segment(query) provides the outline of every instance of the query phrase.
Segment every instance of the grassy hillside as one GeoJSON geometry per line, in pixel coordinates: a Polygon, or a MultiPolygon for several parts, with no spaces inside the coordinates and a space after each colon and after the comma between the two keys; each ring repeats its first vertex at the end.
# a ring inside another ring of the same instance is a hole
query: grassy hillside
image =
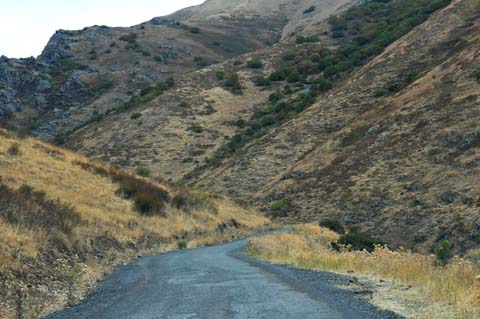
{"type": "MultiPolygon", "coordinates": [[[[220,196],[215,196],[205,192],[173,187],[157,179],[149,179],[99,163],[91,161],[84,157],[32,139],[19,139],[9,132],[2,129],[0,133],[0,232],[0,282],[1,318],[13,318],[16,307],[29,318],[57,309],[67,303],[73,303],[101,277],[110,267],[140,254],[178,248],[191,247],[227,240],[260,229],[268,224],[268,220],[249,208],[220,196]]],[[[143,175],[148,175],[148,170],[138,170],[143,175]]]]}

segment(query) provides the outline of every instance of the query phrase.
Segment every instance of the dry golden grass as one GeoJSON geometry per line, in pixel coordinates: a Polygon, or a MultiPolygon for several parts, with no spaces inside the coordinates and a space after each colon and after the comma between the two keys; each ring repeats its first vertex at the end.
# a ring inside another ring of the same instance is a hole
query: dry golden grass
{"type": "Polygon", "coordinates": [[[385,247],[377,247],[373,253],[344,251],[340,252],[332,251],[328,244],[339,237],[335,233],[313,225],[302,225],[294,228],[293,232],[252,239],[249,245],[249,251],[253,256],[279,263],[289,264],[297,267],[342,273],[352,272],[389,280],[398,285],[405,286],[411,286],[416,293],[413,298],[419,298],[429,311],[418,311],[422,315],[413,315],[412,318],[480,318],[480,287],[477,277],[480,273],[480,268],[473,263],[456,257],[444,267],[434,266],[435,256],[429,255],[422,255],[404,251],[393,251],[385,247]]]}
{"type": "MultiPolygon", "coordinates": [[[[43,191],[47,199],[59,200],[70,205],[80,215],[82,222],[75,226],[70,234],[65,234],[55,230],[30,227],[20,224],[12,224],[0,217],[0,271],[18,273],[31,271],[31,262],[41,261],[38,256],[47,253],[72,263],[57,246],[52,246],[52,238],[61,242],[60,246],[73,252],[82,251],[85,258],[83,276],[78,282],[78,286],[88,286],[87,282],[93,283],[115,263],[124,262],[137,255],[140,249],[144,253],[152,253],[176,248],[177,238],[186,238],[190,247],[219,242],[260,230],[269,224],[269,220],[249,208],[241,207],[229,199],[194,190],[188,194],[207,204],[194,207],[187,211],[175,208],[167,203],[165,209],[166,216],[145,216],[138,213],[135,209],[133,201],[126,199],[118,194],[119,184],[114,183],[111,177],[81,167],[80,163],[92,163],[86,157],[31,139],[19,139],[9,132],[0,129],[0,178],[2,183],[13,189],[17,189],[25,185],[32,187],[35,191],[43,191]],[[99,238],[107,238],[109,243],[104,247],[92,247],[99,238]],[[97,249],[103,249],[104,260],[98,261],[93,254],[97,249]],[[228,224],[228,229],[219,229],[220,224],[228,224]],[[10,151],[13,144],[18,152],[10,151]],[[236,221],[233,227],[232,220],[236,221]]],[[[172,186],[149,181],[169,192],[171,197],[183,191],[172,186]]],[[[48,297],[55,300],[56,308],[66,300],[57,292],[47,292],[48,297]]],[[[107,165],[99,163],[93,163],[97,167],[109,169],[107,165]]],[[[3,299],[0,303],[0,308],[4,308],[3,299]]],[[[6,317],[0,309],[0,317],[6,317]]]]}

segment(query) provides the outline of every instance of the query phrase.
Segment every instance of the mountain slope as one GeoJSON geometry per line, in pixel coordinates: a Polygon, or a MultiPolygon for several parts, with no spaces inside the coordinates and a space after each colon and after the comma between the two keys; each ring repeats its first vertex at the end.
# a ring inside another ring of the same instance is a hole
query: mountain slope
{"type": "Polygon", "coordinates": [[[105,26],[95,26],[76,31],[58,30],[37,59],[9,59],[3,56],[0,60],[0,118],[45,140],[61,142],[77,129],[122,110],[144,88],[170,78],[178,78],[199,68],[220,62],[246,52],[266,47],[278,41],[287,30],[290,35],[295,31],[289,26],[295,21],[306,19],[313,25],[329,14],[351,4],[352,0],[339,0],[335,1],[313,0],[294,4],[291,0],[280,2],[264,0],[253,3],[246,1],[237,1],[230,3],[209,0],[201,6],[187,9],[167,17],[158,17],[139,25],[126,28],[113,28],[105,26]],[[307,14],[301,12],[313,4],[324,9],[307,14]],[[230,10],[233,15],[224,14],[230,10]]]}
{"type": "MultiPolygon", "coordinates": [[[[286,222],[311,221],[330,216],[352,226],[359,225],[377,234],[394,246],[403,245],[427,252],[444,240],[455,242],[455,251],[475,253],[478,192],[472,187],[477,181],[478,93],[478,5],[472,0],[457,1],[440,10],[448,1],[409,3],[423,7],[424,16],[418,17],[414,8],[410,15],[397,17],[396,12],[411,10],[400,1],[391,1],[392,10],[367,11],[368,6],[377,6],[376,2],[341,11],[339,17],[330,19],[327,33],[310,39],[308,33],[295,36],[295,45],[288,39],[272,47],[256,51],[204,69],[177,83],[176,88],[140,107],[141,119],[132,119],[130,114],[121,114],[88,127],[74,135],[68,145],[89,155],[132,168],[143,165],[176,182],[188,183],[251,201],[267,213],[286,222]],[[384,13],[398,29],[389,29],[379,20],[368,20],[370,34],[377,42],[363,46],[365,40],[358,37],[357,24],[362,23],[354,14],[384,13]],[[216,77],[219,72],[239,75],[240,92],[234,90],[216,77]],[[257,80],[278,77],[278,70],[291,72],[292,66],[302,73],[291,79],[275,79],[264,85],[257,80]],[[262,61],[260,68],[249,67],[249,61],[262,61]],[[369,58],[352,54],[356,50],[369,53],[369,58]],[[325,59],[337,65],[325,69],[325,59]]],[[[207,20],[219,18],[203,10],[198,10],[207,20]]],[[[318,31],[326,29],[324,25],[318,25],[318,31]]]]}
{"type": "Polygon", "coordinates": [[[272,130],[260,140],[248,145],[243,153],[212,171],[206,171],[198,185],[214,185],[215,189],[245,198],[252,198],[267,211],[285,217],[287,221],[314,220],[328,216],[337,218],[348,224],[364,226],[393,243],[426,250],[445,238],[454,242],[458,251],[473,249],[478,241],[477,220],[477,207],[480,194],[474,186],[478,181],[478,94],[480,86],[475,74],[479,64],[479,3],[468,1],[456,1],[406,36],[393,44],[384,52],[296,118],[272,130]],[[405,78],[413,69],[416,73],[416,79],[403,88],[405,78]],[[400,84],[398,92],[388,93],[389,88],[400,84]]]}
{"type": "Polygon", "coordinates": [[[174,187],[158,180],[146,179],[101,163],[91,161],[80,155],[31,139],[20,139],[11,133],[0,128],[0,232],[0,318],[31,317],[58,309],[67,303],[74,303],[89,289],[93,288],[97,280],[114,265],[128,261],[139,254],[169,250],[188,246],[192,247],[226,240],[258,230],[268,223],[267,219],[250,209],[221,196],[174,187]]]}

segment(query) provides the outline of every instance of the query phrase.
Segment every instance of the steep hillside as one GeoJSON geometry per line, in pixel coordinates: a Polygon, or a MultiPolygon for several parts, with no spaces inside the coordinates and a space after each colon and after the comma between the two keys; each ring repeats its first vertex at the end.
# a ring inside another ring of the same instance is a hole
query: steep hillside
{"type": "Polygon", "coordinates": [[[480,194],[476,186],[478,182],[479,91],[480,85],[478,76],[480,39],[479,5],[475,0],[456,1],[410,33],[389,46],[387,50],[330,92],[319,98],[315,104],[297,117],[270,131],[262,138],[249,144],[231,160],[214,170],[205,172],[199,185],[214,185],[215,189],[245,198],[252,198],[267,211],[288,221],[317,220],[323,216],[332,216],[352,225],[362,225],[395,244],[426,250],[445,239],[455,242],[455,250],[462,251],[475,248],[478,241],[478,209],[480,194]]]}
{"type": "MultiPolygon", "coordinates": [[[[19,139],[9,132],[0,129],[0,254],[0,318],[33,318],[77,301],[87,291],[94,287],[97,280],[113,266],[127,261],[141,254],[202,245],[231,239],[258,230],[267,225],[268,220],[245,206],[223,197],[203,192],[174,187],[158,180],[143,178],[33,139],[19,139]]],[[[138,171],[146,176],[148,171],[138,171]]]]}
{"type": "MultiPolygon", "coordinates": [[[[394,246],[403,245],[425,252],[433,249],[443,240],[453,241],[455,251],[473,253],[478,240],[476,211],[479,195],[474,186],[478,178],[477,162],[478,112],[478,4],[472,0],[442,1],[391,1],[383,2],[371,1],[336,11],[337,15],[318,25],[318,32],[327,28],[328,33],[298,34],[280,43],[201,70],[178,82],[172,90],[137,109],[138,113],[120,114],[88,127],[73,135],[68,145],[84,153],[128,167],[145,166],[175,182],[189,183],[253,202],[269,214],[287,222],[314,221],[326,216],[334,217],[349,225],[359,225],[377,234],[394,246]]],[[[220,18],[201,7],[194,11],[185,11],[180,19],[193,19],[197,14],[207,20],[220,18]]],[[[255,8],[261,4],[249,3],[255,8]]]]}
{"type": "Polygon", "coordinates": [[[170,78],[178,79],[197,69],[220,62],[246,52],[266,47],[279,41],[286,32],[291,36],[297,31],[292,25],[310,25],[310,32],[320,29],[316,24],[330,14],[354,2],[350,0],[339,0],[335,1],[313,0],[297,3],[291,0],[279,2],[266,0],[253,2],[243,0],[234,2],[222,1],[208,1],[200,6],[187,9],[167,17],[157,17],[145,23],[127,28],[113,28],[106,26],[95,26],[76,31],[58,30],[37,59],[11,59],[0,57],[0,119],[23,129],[44,140],[64,142],[74,130],[146,101],[138,99],[131,103],[141,90],[170,78]],[[302,13],[309,8],[314,11],[302,13]]]}
{"type": "MultiPolygon", "coordinates": [[[[271,215],[289,222],[319,220],[323,215],[338,218],[348,225],[360,225],[395,245],[403,245],[426,252],[444,240],[454,242],[456,251],[473,251],[478,240],[476,211],[480,195],[473,186],[478,178],[478,103],[479,79],[478,4],[475,0],[306,1],[225,1],[210,0],[201,5],[131,28],[115,29],[100,27],[57,34],[38,61],[3,61],[16,70],[37,70],[32,84],[37,89],[47,86],[41,69],[46,67],[59,84],[53,103],[81,102],[75,108],[59,107],[41,116],[32,132],[46,138],[63,132],[57,140],[82,153],[127,168],[147,167],[152,173],[173,182],[195,185],[250,201],[271,215]],[[80,82],[97,88],[78,96],[80,82]],[[173,51],[165,47],[157,52],[157,43],[172,43],[173,51]],[[152,59],[159,63],[145,72],[152,59]],[[63,130],[44,133],[59,125],[63,130]],[[87,50],[86,42],[99,48],[87,50]],[[118,64],[120,71],[111,71],[118,64]]],[[[16,113],[14,121],[32,116],[29,111],[16,113]]],[[[27,78],[20,72],[9,72],[18,80],[27,78]]],[[[13,94],[11,88],[4,85],[3,94],[13,94]]],[[[3,96],[14,105],[15,99],[3,96]]],[[[23,94],[30,94],[26,85],[23,94]]]]}

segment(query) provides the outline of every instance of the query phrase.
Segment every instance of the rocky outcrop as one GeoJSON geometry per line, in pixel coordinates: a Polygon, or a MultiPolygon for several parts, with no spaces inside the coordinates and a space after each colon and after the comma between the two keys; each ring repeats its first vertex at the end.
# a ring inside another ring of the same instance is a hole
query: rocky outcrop
{"type": "Polygon", "coordinates": [[[13,113],[21,110],[22,106],[21,102],[17,99],[15,90],[12,90],[14,89],[8,87],[2,90],[0,90],[0,118],[8,118],[12,117],[13,113]]]}
{"type": "Polygon", "coordinates": [[[79,105],[85,101],[89,94],[88,89],[82,81],[81,81],[77,72],[75,72],[70,75],[68,79],[63,86],[56,95],[55,106],[64,108],[63,107],[79,105]]]}
{"type": "Polygon", "coordinates": [[[58,62],[62,59],[71,57],[73,55],[68,50],[71,40],[72,32],[63,30],[58,30],[51,38],[47,45],[44,49],[42,53],[39,57],[39,61],[43,63],[50,64],[54,64],[58,62]]]}

